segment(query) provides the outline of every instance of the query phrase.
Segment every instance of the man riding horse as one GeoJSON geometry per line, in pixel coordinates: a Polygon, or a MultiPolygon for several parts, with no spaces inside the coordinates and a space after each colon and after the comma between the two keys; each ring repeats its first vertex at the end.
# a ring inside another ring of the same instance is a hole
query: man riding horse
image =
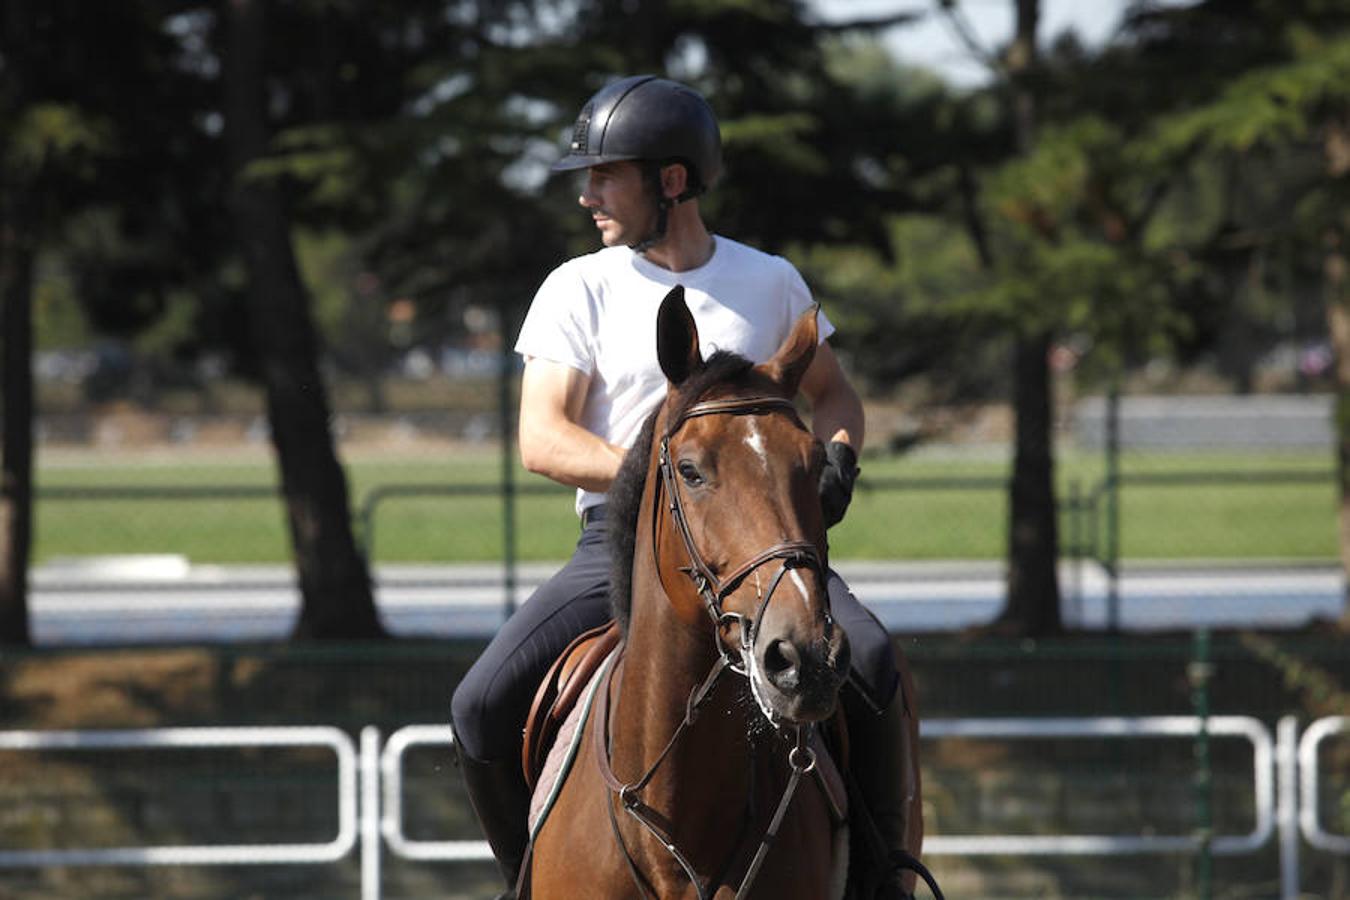
{"type": "MultiPolygon", "coordinates": [[[[579,202],[591,215],[605,248],[569,261],[551,272],[536,294],[514,349],[525,357],[518,438],[525,467],[575,488],[582,532],[572,558],[505,622],[453,693],[452,724],[467,793],[509,886],[515,884],[527,843],[528,792],[520,763],[521,732],[534,692],[548,667],[576,635],[609,619],[610,552],[606,532],[606,494],[646,417],[663,401],[668,387],[651,341],[661,301],[676,284],[681,284],[705,351],[729,349],[756,363],[769,359],[813,300],[793,264],[706,230],[697,199],[715,183],[722,169],[720,131],[705,98],[685,85],[647,75],[612,82],[589,99],[576,121],[570,148],[553,169],[585,172],[579,202]]],[[[893,860],[918,857],[923,834],[912,698],[900,685],[902,664],[885,629],[831,569],[826,581],[833,617],[846,630],[852,649],[852,668],[841,696],[848,724],[849,766],[874,827],[894,859],[876,861],[865,897],[907,898],[914,881],[890,868],[893,860]]],[[[865,429],[862,404],[826,340],[835,328],[821,315],[818,348],[799,386],[811,405],[813,433],[827,450],[819,491],[826,527],[841,521],[850,501],[865,429]]]]}

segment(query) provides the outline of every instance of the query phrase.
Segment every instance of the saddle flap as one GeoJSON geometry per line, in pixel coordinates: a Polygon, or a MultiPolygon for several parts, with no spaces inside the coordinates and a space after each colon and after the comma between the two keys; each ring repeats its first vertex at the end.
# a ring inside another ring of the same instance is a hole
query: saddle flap
{"type": "Polygon", "coordinates": [[[525,724],[522,746],[522,765],[527,784],[532,792],[546,760],[548,750],[571,709],[576,703],[594,674],[622,638],[617,622],[611,622],[587,631],[575,638],[553,663],[538,687],[525,724]]]}

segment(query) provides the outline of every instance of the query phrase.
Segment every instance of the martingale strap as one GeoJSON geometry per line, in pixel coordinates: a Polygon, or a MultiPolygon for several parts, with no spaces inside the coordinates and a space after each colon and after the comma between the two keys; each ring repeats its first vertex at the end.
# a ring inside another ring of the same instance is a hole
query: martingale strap
{"type": "MultiPolygon", "coordinates": [[[[687,728],[695,722],[699,710],[729,667],[725,656],[720,656],[702,683],[694,688],[686,703],[686,715],[654,762],[638,780],[624,784],[612,770],[610,747],[610,721],[612,696],[622,678],[622,646],[617,653],[618,663],[608,668],[599,687],[591,730],[597,767],[608,789],[617,796],[625,813],[656,839],[680,866],[701,900],[709,900],[713,886],[711,880],[700,879],[691,861],[675,842],[669,823],[659,812],[642,801],[637,792],[649,783],[687,728]]],[[[791,773],[768,826],[763,833],[735,895],[736,900],[742,900],[747,896],[778,833],[779,829],[802,778],[816,770],[817,758],[809,742],[813,726],[799,725],[796,729],[796,743],[787,755],[791,773]]],[[[613,834],[639,891],[645,897],[650,896],[650,889],[637,866],[618,826],[614,805],[611,801],[607,806],[613,834]]],[[[742,821],[742,839],[749,821],[748,817],[742,821]]]]}

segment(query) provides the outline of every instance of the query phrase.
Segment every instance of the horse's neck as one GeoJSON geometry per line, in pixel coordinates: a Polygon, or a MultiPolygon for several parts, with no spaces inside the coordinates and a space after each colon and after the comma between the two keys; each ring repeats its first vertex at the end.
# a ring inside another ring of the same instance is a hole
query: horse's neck
{"type": "MultiPolygon", "coordinates": [[[[783,751],[767,735],[761,747],[748,737],[747,716],[759,716],[757,708],[743,699],[743,677],[727,670],[691,725],[681,735],[638,796],[701,878],[722,877],[731,885],[739,883],[786,785],[783,751]]],[[[621,680],[611,722],[612,769],[622,782],[632,783],[648,774],[684,721],[691,692],[706,679],[717,658],[710,625],[694,629],[676,620],[658,584],[653,595],[635,593],[621,680]]],[[[628,851],[657,891],[676,891],[685,876],[674,855],[645,830],[623,819],[628,851]]]]}
{"type": "MultiPolygon", "coordinates": [[[[654,578],[650,584],[635,587],[633,611],[624,658],[624,670],[611,729],[614,770],[620,779],[631,782],[643,776],[655,763],[685,719],[691,693],[709,675],[717,659],[710,626],[692,628],[676,619],[654,578]]],[[[699,712],[697,722],[684,731],[643,792],[644,802],[683,821],[699,821],[702,804],[709,814],[726,815],[728,791],[743,793],[748,777],[749,755],[744,708],[735,702],[740,686],[734,673],[726,672],[699,712]]]]}

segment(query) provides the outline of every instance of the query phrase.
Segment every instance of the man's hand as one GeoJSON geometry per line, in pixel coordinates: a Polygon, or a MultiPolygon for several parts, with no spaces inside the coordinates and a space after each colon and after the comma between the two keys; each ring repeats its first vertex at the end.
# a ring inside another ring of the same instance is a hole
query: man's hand
{"type": "Polygon", "coordinates": [[[826,463],[820,477],[819,487],[824,523],[827,529],[841,521],[850,503],[854,484],[860,470],[857,466],[857,457],[851,446],[839,441],[831,441],[826,446],[826,463]]]}

